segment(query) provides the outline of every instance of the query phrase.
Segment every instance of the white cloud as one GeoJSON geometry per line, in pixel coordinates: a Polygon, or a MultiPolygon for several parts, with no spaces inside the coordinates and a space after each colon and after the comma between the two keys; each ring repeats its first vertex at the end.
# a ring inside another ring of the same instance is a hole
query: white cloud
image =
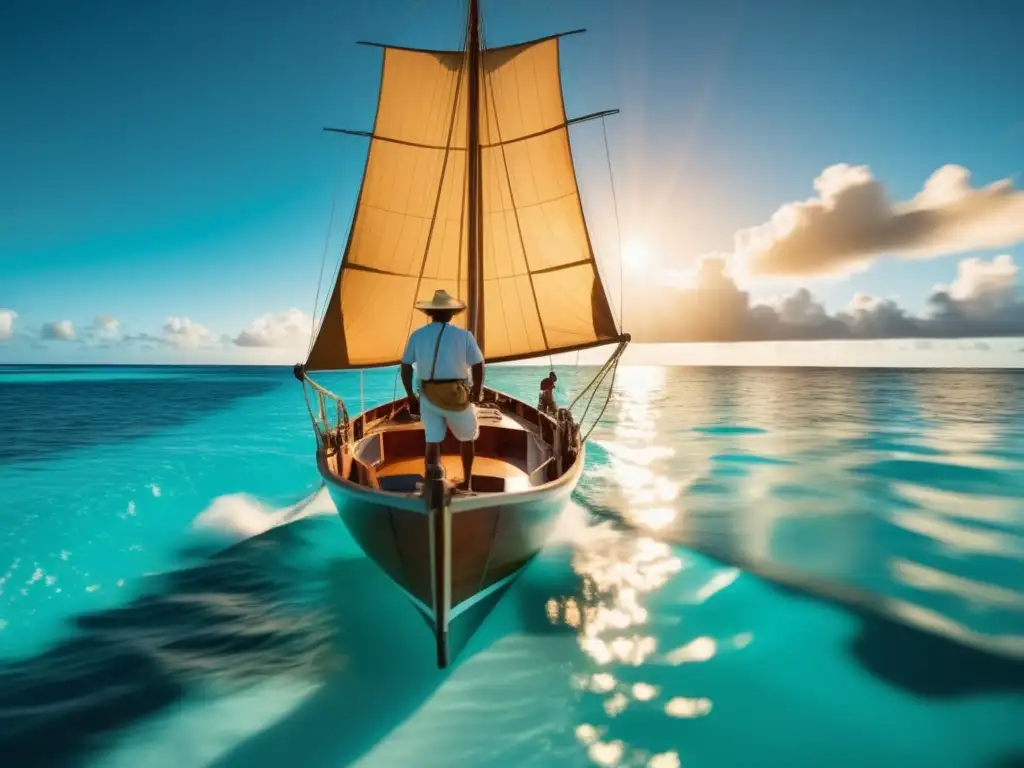
{"type": "Polygon", "coordinates": [[[83,340],[90,345],[107,346],[115,344],[125,340],[125,336],[119,320],[111,315],[100,314],[94,318],[92,325],[88,327],[83,335],[83,340]]]}
{"type": "MultiPolygon", "coordinates": [[[[959,263],[956,278],[947,291],[952,299],[977,306],[980,311],[990,311],[1013,302],[1015,298],[1019,269],[1010,255],[1003,254],[988,262],[976,257],[965,259],[959,263]]],[[[941,286],[936,290],[944,290],[941,286]]]]}
{"type": "Polygon", "coordinates": [[[71,320],[62,320],[44,324],[41,331],[41,336],[43,339],[60,341],[72,341],[76,339],[76,334],[71,320]]]}
{"type": "Polygon", "coordinates": [[[868,167],[839,164],[826,168],[813,183],[818,197],[781,206],[767,223],[735,233],[735,252],[749,272],[762,275],[817,275],[849,273],[862,270],[878,255],[891,253],[910,258],[925,258],[968,251],[1009,246],[1024,240],[1024,191],[1016,190],[1008,178],[980,188],[971,187],[971,173],[961,166],[947,165],[935,171],[918,194],[908,202],[892,203],[881,183],[873,177],[868,167]]]}
{"type": "Polygon", "coordinates": [[[100,335],[110,338],[114,338],[121,335],[121,329],[119,320],[115,317],[108,315],[98,315],[94,320],[93,326],[100,335]]]}
{"type": "Polygon", "coordinates": [[[831,315],[807,288],[801,288],[781,300],[752,304],[747,293],[738,289],[721,257],[704,258],[698,269],[693,290],[662,289],[649,297],[648,305],[659,306],[658,313],[643,310],[634,317],[627,316],[627,326],[637,342],[713,342],[920,338],[963,338],[1024,336],[1024,294],[1018,281],[1019,269],[1010,255],[1000,255],[988,261],[972,257],[959,262],[956,278],[949,286],[936,286],[928,300],[928,310],[919,316],[906,310],[893,299],[857,293],[844,310],[831,315]]]}
{"type": "Polygon", "coordinates": [[[264,314],[253,321],[232,340],[236,345],[244,347],[267,347],[288,348],[305,347],[308,343],[312,328],[312,319],[300,310],[292,308],[284,312],[264,314]]]}
{"type": "Polygon", "coordinates": [[[186,349],[194,349],[207,345],[212,335],[209,329],[202,325],[194,322],[189,317],[169,317],[164,324],[164,341],[175,347],[186,349]]]}
{"type": "Polygon", "coordinates": [[[19,314],[11,309],[0,309],[0,340],[12,339],[14,332],[14,324],[19,314]]]}
{"type": "Polygon", "coordinates": [[[971,335],[1024,335],[1024,296],[1017,281],[1019,270],[1011,256],[1004,254],[987,262],[976,257],[961,261],[958,266],[957,277],[950,286],[936,286],[929,300],[934,316],[934,323],[947,329],[942,335],[954,335],[947,330],[968,326],[987,329],[988,333],[979,332],[971,335]]]}
{"type": "Polygon", "coordinates": [[[856,293],[845,310],[836,315],[847,327],[851,336],[855,338],[882,338],[920,335],[913,319],[893,300],[876,297],[861,293],[856,293]]]}

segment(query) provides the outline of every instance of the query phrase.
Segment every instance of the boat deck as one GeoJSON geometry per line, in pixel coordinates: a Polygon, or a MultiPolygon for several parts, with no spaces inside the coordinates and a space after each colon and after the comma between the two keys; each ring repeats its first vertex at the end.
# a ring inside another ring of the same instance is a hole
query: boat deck
{"type": "MultiPolygon", "coordinates": [[[[555,479],[556,465],[552,452],[552,429],[550,420],[544,419],[523,403],[506,398],[501,402],[491,402],[478,408],[480,435],[477,440],[471,488],[473,495],[523,492],[555,479]]],[[[330,455],[325,457],[328,468],[340,478],[372,490],[415,496],[422,492],[425,471],[424,462],[425,445],[422,422],[395,404],[384,404],[361,415],[353,422],[357,438],[348,456],[330,455]]],[[[441,458],[447,480],[454,484],[461,483],[463,476],[459,443],[449,431],[441,445],[441,458]]]]}
{"type": "MultiPolygon", "coordinates": [[[[501,480],[501,490],[508,491],[528,490],[532,485],[525,461],[507,458],[496,458],[479,456],[474,459],[472,490],[486,492],[498,485],[497,480],[501,480]]],[[[416,484],[423,481],[424,461],[422,457],[401,459],[384,463],[375,470],[381,489],[399,492],[409,492],[415,489],[416,484]]],[[[441,457],[446,477],[453,482],[460,482],[464,478],[460,454],[446,454],[441,457]]]]}
{"type": "MultiPolygon", "coordinates": [[[[509,413],[493,408],[480,407],[477,412],[478,423],[483,427],[488,426],[503,429],[536,433],[537,427],[524,418],[514,413],[509,413]]],[[[369,436],[379,431],[396,431],[423,430],[422,423],[418,418],[414,420],[404,420],[392,417],[386,417],[370,422],[367,426],[367,435],[369,436]]]]}

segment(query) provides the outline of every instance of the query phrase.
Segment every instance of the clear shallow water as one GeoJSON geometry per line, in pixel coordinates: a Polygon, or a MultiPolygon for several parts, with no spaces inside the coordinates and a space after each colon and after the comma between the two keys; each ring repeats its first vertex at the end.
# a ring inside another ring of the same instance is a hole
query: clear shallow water
{"type": "MultiPolygon", "coordinates": [[[[287,369],[0,368],[0,754],[13,765],[177,766],[394,765],[622,766],[852,765],[1011,766],[1024,758],[1024,374],[1007,372],[622,368],[608,412],[593,435],[586,473],[557,538],[504,597],[451,671],[434,670],[429,634],[414,610],[354,546],[319,486],[302,392],[287,369]]],[[[533,399],[540,370],[492,368],[493,384],[533,399]]],[[[395,374],[379,370],[364,376],[367,405],[391,398],[395,374]]],[[[324,377],[358,411],[359,375],[324,377]]]]}

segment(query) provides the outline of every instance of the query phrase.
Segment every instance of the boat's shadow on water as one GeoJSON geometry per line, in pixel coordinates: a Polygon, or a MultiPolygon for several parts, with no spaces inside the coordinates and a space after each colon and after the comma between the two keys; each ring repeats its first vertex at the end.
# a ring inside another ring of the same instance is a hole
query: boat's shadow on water
{"type": "Polygon", "coordinates": [[[263,540],[251,540],[187,569],[146,579],[143,595],[121,607],[75,617],[65,639],[38,655],[0,665],[0,752],[15,765],[67,765],[104,742],[102,737],[156,713],[185,697],[191,687],[211,678],[240,686],[280,672],[311,674],[322,661],[326,630],[320,616],[292,600],[299,573],[275,555],[289,537],[278,534],[263,540]]]}
{"type": "Polygon", "coordinates": [[[202,699],[211,685],[220,692],[286,676],[323,687],[277,725],[247,741],[220,761],[220,765],[287,765],[295,756],[295,744],[300,743],[310,765],[323,758],[342,765],[356,758],[405,715],[443,679],[434,667],[429,633],[413,609],[368,560],[350,558],[300,562],[307,538],[318,531],[330,537],[340,527],[334,519],[299,521],[205,559],[193,567],[150,578],[142,596],[121,607],[77,616],[66,638],[35,656],[0,663],[0,754],[5,764],[23,766],[76,764],[96,750],[112,744],[112,736],[190,696],[202,699]]]}
{"type": "MultiPolygon", "coordinates": [[[[36,656],[0,663],[0,751],[6,765],[75,765],[98,749],[114,746],[116,735],[186,700],[200,704],[214,690],[220,693],[283,677],[316,685],[319,690],[274,724],[242,740],[213,764],[221,766],[285,765],[294,760],[300,744],[304,765],[345,765],[357,759],[416,709],[448,676],[436,668],[431,633],[405,597],[366,558],[308,558],[311,538],[335,537],[342,528],[334,518],[297,521],[200,560],[194,567],[153,577],[139,598],[121,607],[76,617],[65,639],[36,656]]],[[[202,551],[194,549],[186,554],[196,560],[202,551]]],[[[537,627],[544,626],[542,611],[537,613],[537,627]]]]}
{"type": "MultiPolygon", "coordinates": [[[[218,768],[248,768],[254,765],[287,765],[296,758],[296,745],[300,745],[303,765],[349,765],[363,756],[418,710],[454,672],[488,647],[488,634],[481,628],[448,670],[438,670],[432,633],[405,596],[368,560],[337,561],[331,565],[326,587],[331,601],[332,625],[338,628],[331,642],[343,666],[326,677],[319,690],[284,718],[242,742],[212,765],[218,768]]],[[[564,633],[566,627],[555,627],[545,618],[544,605],[550,594],[531,587],[528,580],[520,578],[502,600],[519,618],[515,628],[528,634],[564,633]]]]}

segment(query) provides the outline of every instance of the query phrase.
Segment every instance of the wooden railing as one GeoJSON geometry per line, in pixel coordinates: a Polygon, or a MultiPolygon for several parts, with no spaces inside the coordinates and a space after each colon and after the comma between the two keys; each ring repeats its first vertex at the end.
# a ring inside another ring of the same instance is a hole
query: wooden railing
{"type": "Polygon", "coordinates": [[[344,447],[351,444],[352,433],[350,417],[343,400],[307,377],[303,381],[303,389],[307,406],[317,439],[318,447],[323,448],[329,456],[344,447]],[[335,418],[330,417],[333,408],[335,418]],[[308,383],[309,389],[305,388],[308,383]],[[312,390],[312,400],[310,394],[312,390]]]}

